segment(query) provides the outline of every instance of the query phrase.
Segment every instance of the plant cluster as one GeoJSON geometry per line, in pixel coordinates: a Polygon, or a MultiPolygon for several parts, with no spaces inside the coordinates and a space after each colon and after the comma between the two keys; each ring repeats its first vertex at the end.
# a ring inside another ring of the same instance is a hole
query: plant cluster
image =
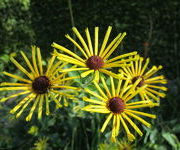
{"type": "Polygon", "coordinates": [[[16,80],[19,82],[4,82],[0,83],[0,91],[10,91],[15,92],[0,99],[0,102],[6,102],[16,97],[20,97],[16,103],[16,106],[10,110],[10,113],[16,114],[16,118],[20,117],[25,110],[29,107],[31,108],[26,117],[26,121],[31,121],[33,115],[36,110],[39,120],[41,120],[44,111],[46,115],[49,115],[52,110],[60,108],[63,106],[68,106],[68,103],[79,103],[83,102],[83,106],[79,106],[81,111],[85,111],[99,113],[107,115],[106,119],[102,125],[101,132],[105,130],[112,119],[111,140],[116,143],[116,139],[121,131],[126,134],[129,141],[132,141],[136,139],[134,131],[138,133],[141,137],[143,134],[137,125],[136,120],[147,127],[151,127],[151,124],[146,121],[143,117],[156,118],[156,115],[146,112],[148,108],[152,108],[160,105],[160,98],[166,97],[164,92],[168,89],[163,85],[167,83],[167,81],[163,75],[158,75],[157,73],[163,66],[156,66],[148,67],[150,59],[139,56],[136,51],[112,57],[112,55],[122,41],[126,34],[127,33],[120,33],[110,42],[108,42],[112,28],[110,25],[105,34],[103,42],[99,41],[99,27],[95,27],[93,39],[87,27],[85,31],[86,38],[83,38],[82,34],[74,27],[72,29],[74,33],[77,37],[78,41],[74,40],[70,35],[66,35],[66,38],[72,42],[76,48],[76,51],[74,51],[56,43],[53,43],[54,50],[50,59],[47,65],[44,65],[43,62],[40,49],[36,46],[32,46],[32,56],[30,60],[22,50],[20,53],[26,64],[26,66],[24,66],[15,59],[16,54],[14,53],[10,55],[10,59],[19,70],[27,76],[23,77],[4,71],[3,74],[16,80]],[[86,79],[90,77],[92,79],[86,84],[77,85],[76,80],[86,79]],[[70,72],[77,72],[77,76],[71,76],[70,72]],[[83,92],[84,96],[80,97],[80,96],[83,92]]]}

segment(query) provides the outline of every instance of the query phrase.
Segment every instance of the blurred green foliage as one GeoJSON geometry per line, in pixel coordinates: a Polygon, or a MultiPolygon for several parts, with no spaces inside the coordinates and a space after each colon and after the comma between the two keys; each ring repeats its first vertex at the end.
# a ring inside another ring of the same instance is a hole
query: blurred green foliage
{"type": "MultiPolygon", "coordinates": [[[[143,126],[145,135],[137,140],[134,144],[137,150],[180,150],[180,144],[178,139],[180,135],[180,114],[179,110],[180,106],[179,100],[180,78],[180,53],[178,52],[180,47],[180,39],[179,35],[180,27],[180,4],[179,0],[153,0],[149,1],[133,0],[128,1],[106,0],[71,0],[75,26],[82,32],[87,26],[92,30],[94,26],[100,26],[100,39],[102,39],[108,24],[113,26],[112,36],[120,32],[127,32],[127,36],[120,47],[120,51],[116,51],[114,55],[120,54],[136,50],[145,57],[150,57],[153,65],[164,65],[163,73],[169,81],[168,86],[169,90],[166,98],[161,100],[161,107],[154,112],[159,117],[152,122],[154,128],[148,129],[143,126]]],[[[79,111],[77,104],[72,104],[68,107],[56,110],[49,116],[40,121],[34,120],[31,122],[26,122],[22,119],[17,120],[7,112],[13,104],[13,101],[5,104],[0,104],[0,149],[15,149],[22,150],[26,149],[39,150],[51,150],[55,149],[76,150],[85,149],[89,150],[100,149],[110,149],[112,143],[108,142],[109,133],[101,134],[99,130],[104,119],[97,114],[89,114],[79,111]]],[[[15,72],[16,68],[9,62],[9,53],[16,52],[23,50],[29,53],[31,44],[39,46],[42,50],[44,56],[49,58],[49,52],[52,52],[51,43],[55,42],[70,46],[68,40],[65,39],[64,34],[71,33],[72,22],[72,18],[68,4],[68,0],[37,0],[0,0],[0,72],[5,70],[15,72]]],[[[0,82],[9,80],[0,73],[0,82]]],[[[89,85],[84,80],[82,86],[89,85]]],[[[1,93],[1,95],[8,93],[1,93]]]]}

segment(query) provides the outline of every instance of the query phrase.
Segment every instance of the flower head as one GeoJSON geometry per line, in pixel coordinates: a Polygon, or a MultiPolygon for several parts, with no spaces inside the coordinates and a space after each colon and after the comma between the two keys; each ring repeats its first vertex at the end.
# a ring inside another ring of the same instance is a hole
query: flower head
{"type": "Polygon", "coordinates": [[[66,48],[58,44],[54,43],[52,45],[53,47],[65,52],[65,54],[59,53],[56,50],[54,53],[55,56],[58,56],[59,59],[63,61],[71,63],[76,65],[79,67],[72,69],[66,69],[62,70],[63,72],[70,71],[75,71],[79,70],[84,72],[80,74],[83,77],[85,77],[91,73],[95,73],[95,80],[98,81],[99,79],[99,72],[104,73],[108,75],[110,75],[116,78],[119,78],[119,76],[112,72],[107,69],[114,67],[119,67],[124,66],[124,62],[129,62],[134,59],[133,58],[129,58],[122,60],[122,58],[126,58],[126,57],[135,55],[138,52],[134,52],[125,54],[109,59],[112,53],[116,50],[118,46],[121,42],[126,34],[127,33],[119,33],[115,39],[107,45],[112,28],[110,25],[107,30],[103,41],[100,50],[99,47],[99,38],[98,40],[99,28],[95,26],[94,46],[95,47],[93,47],[90,34],[88,28],[85,30],[87,42],[86,44],[85,40],[76,28],[74,26],[72,29],[82,45],[79,44],[73,39],[68,35],[66,35],[66,38],[70,40],[80,51],[82,54],[82,56],[79,56],[66,48]]]}
{"type": "Polygon", "coordinates": [[[56,56],[52,56],[52,57],[49,61],[46,71],[43,70],[42,60],[41,55],[40,49],[38,47],[32,46],[32,63],[30,63],[30,61],[27,57],[24,52],[21,51],[21,54],[27,65],[27,67],[24,67],[14,59],[14,53],[10,58],[13,63],[14,63],[16,67],[28,77],[28,79],[6,72],[2,73],[19,81],[18,83],[4,82],[0,83],[0,91],[20,91],[13,94],[11,95],[0,99],[0,102],[4,102],[12,98],[23,95],[25,97],[9,112],[13,113],[17,113],[15,117],[19,117],[26,108],[32,102],[32,106],[30,111],[27,117],[26,116],[26,121],[30,121],[34,112],[37,107],[38,110],[38,119],[42,119],[42,114],[43,106],[45,105],[46,110],[46,114],[47,116],[50,112],[49,104],[52,100],[53,101],[55,102],[57,106],[61,106],[58,100],[56,99],[54,95],[63,96],[74,99],[72,95],[65,93],[62,89],[78,90],[77,89],[76,87],[69,86],[65,84],[67,82],[73,79],[78,78],[76,77],[66,77],[66,73],[59,73],[59,70],[63,68],[67,63],[62,63],[64,62],[59,61],[55,63],[55,60],[56,56]]]}
{"type": "MultiPolygon", "coordinates": [[[[95,112],[104,114],[108,114],[106,120],[103,125],[101,129],[101,132],[103,132],[110,121],[111,119],[113,120],[111,137],[114,142],[116,140],[116,136],[118,136],[121,124],[125,131],[129,140],[132,141],[136,138],[135,137],[130,131],[128,126],[131,126],[140,136],[144,135],[135,123],[131,118],[138,120],[140,122],[146,126],[148,127],[152,126],[149,123],[139,116],[151,117],[149,118],[154,118],[157,116],[150,114],[135,110],[133,109],[148,107],[152,107],[157,106],[160,104],[151,102],[144,101],[130,102],[131,99],[136,96],[139,92],[143,90],[146,86],[143,86],[139,88],[139,89],[135,91],[135,86],[133,85],[128,85],[129,79],[128,79],[124,82],[120,78],[116,87],[113,77],[110,77],[111,87],[111,89],[108,88],[108,86],[105,81],[104,78],[101,78],[103,88],[96,82],[94,82],[94,84],[98,92],[98,93],[95,92],[88,89],[85,89],[86,92],[95,97],[95,99],[84,97],[83,100],[92,103],[82,108],[82,110],[91,112],[95,112]]],[[[138,80],[134,83],[137,84],[138,80]]]]}
{"type": "Polygon", "coordinates": [[[139,94],[142,100],[159,100],[159,97],[165,97],[165,93],[161,92],[164,91],[168,90],[167,89],[166,87],[162,86],[162,84],[166,84],[167,82],[163,75],[155,76],[154,76],[157,72],[158,70],[162,69],[162,66],[158,66],[158,67],[154,66],[148,70],[149,58],[148,58],[145,60],[137,55],[134,57],[138,58],[136,60],[131,62],[131,66],[123,66],[121,70],[120,68],[120,72],[124,74],[124,78],[125,80],[129,78],[130,80],[130,84],[134,84],[135,82],[139,80],[136,85],[137,87],[136,89],[144,85],[146,85],[146,89],[145,87],[144,90],[140,91],[139,94]],[[162,91],[159,91],[160,90],[162,91]]]}

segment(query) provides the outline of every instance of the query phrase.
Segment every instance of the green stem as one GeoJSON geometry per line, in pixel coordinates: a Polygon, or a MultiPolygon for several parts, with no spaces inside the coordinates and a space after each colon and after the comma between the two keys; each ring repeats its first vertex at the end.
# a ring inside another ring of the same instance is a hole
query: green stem
{"type": "MultiPolygon", "coordinates": [[[[68,0],[68,6],[70,13],[71,23],[72,27],[75,27],[75,24],[73,15],[72,4],[71,0],[68,0]]],[[[73,38],[76,42],[76,36],[74,32],[73,34],[73,38]]],[[[74,50],[76,53],[76,46],[74,44],[74,50]]]]}

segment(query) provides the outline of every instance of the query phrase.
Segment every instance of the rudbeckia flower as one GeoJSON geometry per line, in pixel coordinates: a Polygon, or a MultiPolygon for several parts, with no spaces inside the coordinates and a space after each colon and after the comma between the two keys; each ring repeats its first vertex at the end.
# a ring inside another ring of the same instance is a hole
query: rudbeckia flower
{"type": "Polygon", "coordinates": [[[142,86],[145,85],[146,85],[146,89],[145,87],[144,90],[140,91],[139,94],[142,100],[154,100],[158,101],[159,99],[159,97],[165,97],[165,93],[161,92],[163,91],[167,91],[167,88],[161,84],[166,84],[167,82],[167,81],[163,75],[156,75],[157,71],[158,71],[163,68],[161,65],[157,67],[158,66],[153,66],[150,68],[148,68],[149,61],[150,61],[148,57],[146,60],[145,60],[137,55],[134,57],[138,58],[134,61],[132,61],[130,66],[126,66],[122,67],[119,71],[124,74],[124,79],[130,78],[130,84],[134,84],[139,78],[139,83],[137,83],[137,89],[142,86]]]}
{"type": "MultiPolygon", "coordinates": [[[[143,90],[146,86],[142,86],[142,87],[135,91],[135,86],[133,85],[128,85],[129,81],[129,79],[128,78],[125,82],[120,79],[119,80],[116,87],[113,77],[110,77],[111,88],[108,88],[108,86],[103,78],[101,78],[103,88],[96,82],[94,82],[94,84],[98,92],[98,93],[90,90],[86,88],[85,91],[91,95],[91,97],[93,96],[96,98],[90,98],[84,97],[83,100],[90,103],[89,105],[85,106],[82,110],[90,112],[94,112],[98,113],[107,114],[107,117],[103,125],[102,124],[101,132],[105,132],[104,131],[111,120],[112,120],[112,132],[111,137],[113,141],[116,141],[116,137],[118,136],[120,128],[125,130],[125,134],[126,133],[129,140],[129,141],[133,141],[135,138],[134,134],[131,133],[132,130],[128,129],[131,127],[141,136],[144,134],[142,132],[136,124],[135,121],[136,120],[148,127],[151,127],[151,124],[144,120],[141,116],[152,118],[156,118],[156,116],[152,114],[146,113],[135,109],[158,106],[160,105],[158,103],[154,103],[150,101],[149,102],[145,101],[134,101],[130,102],[139,92],[143,90]]],[[[136,84],[140,81],[136,81],[136,83],[134,84],[136,84]]]]}
{"type": "Polygon", "coordinates": [[[26,121],[30,121],[35,110],[36,108],[38,112],[38,119],[42,119],[42,115],[43,107],[45,107],[46,111],[46,115],[49,115],[50,111],[49,104],[52,101],[54,101],[56,105],[60,105],[59,101],[55,98],[54,99],[54,95],[60,95],[68,97],[73,99],[73,96],[65,93],[60,90],[63,89],[70,89],[77,90],[77,88],[75,87],[64,85],[64,81],[68,81],[78,77],[65,77],[66,73],[59,74],[58,71],[64,67],[67,63],[63,63],[59,61],[55,63],[55,60],[56,56],[52,56],[48,63],[46,71],[45,72],[42,63],[41,53],[39,48],[34,46],[32,46],[32,64],[30,61],[27,57],[24,52],[20,51],[23,58],[27,65],[27,67],[24,67],[18,62],[14,59],[15,55],[11,55],[10,59],[20,71],[24,73],[28,78],[23,78],[23,77],[6,72],[2,73],[19,81],[18,83],[4,82],[0,83],[0,91],[17,91],[16,93],[6,97],[0,99],[0,102],[4,102],[12,98],[14,98],[20,96],[24,96],[24,98],[9,112],[13,113],[17,113],[16,116],[18,118],[28,106],[28,105],[32,104],[28,115],[26,118],[26,121]]]}
{"type": "Polygon", "coordinates": [[[131,58],[128,58],[128,56],[132,56],[136,54],[137,54],[137,52],[125,53],[127,54],[120,55],[113,58],[110,58],[111,54],[116,50],[118,46],[126,35],[126,33],[120,33],[114,38],[115,39],[108,44],[107,45],[112,28],[110,25],[107,30],[103,41],[101,46],[100,47],[99,36],[99,27],[95,27],[94,38],[94,44],[92,44],[92,42],[90,34],[88,29],[87,27],[85,31],[87,43],[85,40],[76,28],[74,26],[72,29],[75,34],[79,40],[81,44],[81,45],[73,39],[68,35],[66,35],[67,40],[68,39],[78,48],[82,55],[78,55],[63,46],[60,45],[56,43],[53,43],[52,46],[53,47],[65,53],[58,53],[56,50],[54,53],[55,56],[58,56],[59,59],[66,62],[77,65],[79,67],[72,69],[66,69],[62,70],[63,72],[70,71],[84,71],[81,74],[82,77],[85,77],[90,74],[93,73],[95,74],[95,80],[98,81],[99,79],[99,74],[100,72],[115,77],[113,78],[118,78],[120,77],[116,74],[108,70],[114,67],[119,67],[124,66],[124,62],[129,62],[135,59],[131,58]]]}

